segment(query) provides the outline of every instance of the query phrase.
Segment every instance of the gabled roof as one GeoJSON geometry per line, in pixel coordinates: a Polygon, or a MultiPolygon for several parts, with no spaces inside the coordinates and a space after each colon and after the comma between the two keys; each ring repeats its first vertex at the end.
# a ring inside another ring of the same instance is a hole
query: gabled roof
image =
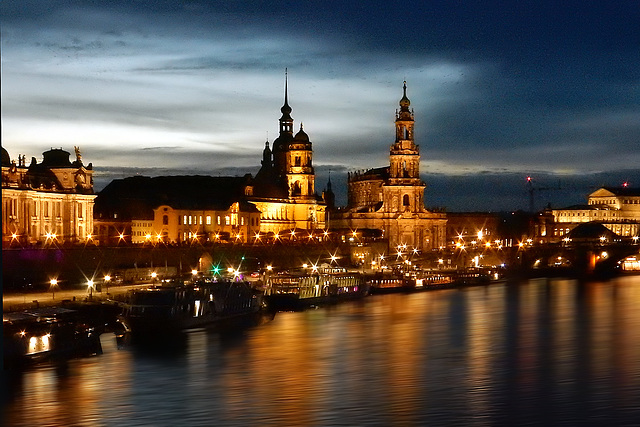
{"type": "Polygon", "coordinates": [[[606,197],[625,196],[630,197],[636,196],[640,196],[640,188],[624,187],[609,187],[605,186],[595,191],[588,196],[591,197],[606,197]]]}

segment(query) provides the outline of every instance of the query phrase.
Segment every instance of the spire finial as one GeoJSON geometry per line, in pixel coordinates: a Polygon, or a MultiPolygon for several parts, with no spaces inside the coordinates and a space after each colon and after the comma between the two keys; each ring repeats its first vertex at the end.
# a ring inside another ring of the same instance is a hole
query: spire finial
{"type": "Polygon", "coordinates": [[[288,103],[288,68],[285,68],[285,105],[289,104],[288,103]]]}
{"type": "Polygon", "coordinates": [[[407,90],[406,79],[403,83],[403,96],[400,101],[399,104],[401,108],[401,112],[409,112],[410,101],[407,97],[406,90],[407,90]]]}

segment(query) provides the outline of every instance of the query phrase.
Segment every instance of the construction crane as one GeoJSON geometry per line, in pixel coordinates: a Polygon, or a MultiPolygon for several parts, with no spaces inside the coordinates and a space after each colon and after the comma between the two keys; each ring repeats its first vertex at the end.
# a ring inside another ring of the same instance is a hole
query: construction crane
{"type": "Polygon", "coordinates": [[[556,190],[561,190],[562,188],[559,181],[557,187],[533,187],[533,180],[531,176],[527,176],[526,180],[527,182],[529,197],[529,212],[534,212],[535,206],[535,192],[538,191],[538,192],[556,190]]]}

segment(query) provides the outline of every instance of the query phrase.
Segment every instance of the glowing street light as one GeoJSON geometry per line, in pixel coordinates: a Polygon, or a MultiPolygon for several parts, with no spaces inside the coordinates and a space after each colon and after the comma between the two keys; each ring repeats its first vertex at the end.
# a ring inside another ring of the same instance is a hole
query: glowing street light
{"type": "Polygon", "coordinates": [[[104,280],[106,287],[106,291],[108,295],[109,292],[109,284],[111,280],[111,276],[107,274],[107,275],[104,276],[104,280]]]}
{"type": "Polygon", "coordinates": [[[90,296],[90,300],[92,297],[94,286],[94,281],[91,279],[90,278],[87,282],[87,286],[90,296]]]}
{"type": "Polygon", "coordinates": [[[52,292],[52,298],[54,301],[55,297],[55,289],[58,285],[58,282],[56,278],[51,278],[49,284],[50,282],[50,288],[52,292]]]}

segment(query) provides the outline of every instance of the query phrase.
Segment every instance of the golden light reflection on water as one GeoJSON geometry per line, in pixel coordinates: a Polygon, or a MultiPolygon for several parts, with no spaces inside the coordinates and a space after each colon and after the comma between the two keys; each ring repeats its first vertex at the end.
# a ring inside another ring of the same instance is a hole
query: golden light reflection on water
{"type": "Polygon", "coordinates": [[[227,425],[440,425],[444,424],[485,425],[506,423],[567,424],[616,416],[615,421],[636,420],[640,395],[640,275],[603,282],[580,283],[569,280],[545,279],[480,287],[403,295],[374,296],[362,301],[295,313],[278,313],[273,320],[261,326],[228,333],[198,331],[187,334],[184,345],[174,353],[162,354],[162,348],[142,351],[135,347],[118,348],[113,337],[103,336],[103,356],[70,361],[66,369],[45,365],[26,372],[5,412],[3,425],[227,425]]]}

